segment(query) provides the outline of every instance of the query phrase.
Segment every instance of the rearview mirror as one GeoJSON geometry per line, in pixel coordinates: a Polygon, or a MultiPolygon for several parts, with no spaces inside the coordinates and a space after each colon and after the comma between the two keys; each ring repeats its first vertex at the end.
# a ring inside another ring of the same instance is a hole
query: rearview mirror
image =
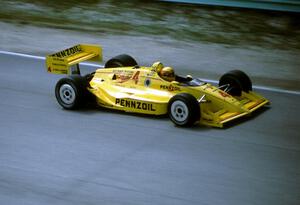
{"type": "Polygon", "coordinates": [[[177,81],[172,81],[171,84],[175,85],[179,85],[179,82],[177,81]]]}

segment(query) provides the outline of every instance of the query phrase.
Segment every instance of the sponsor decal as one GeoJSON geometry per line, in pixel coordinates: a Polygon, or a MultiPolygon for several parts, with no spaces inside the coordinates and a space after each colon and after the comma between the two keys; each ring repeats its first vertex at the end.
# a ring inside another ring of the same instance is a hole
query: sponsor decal
{"type": "Polygon", "coordinates": [[[208,84],[207,84],[205,88],[204,89],[204,90],[209,89],[215,89],[212,85],[208,84]]]}
{"type": "Polygon", "coordinates": [[[151,84],[151,80],[148,78],[146,78],[144,82],[144,86],[149,87],[151,84]]]}
{"type": "Polygon", "coordinates": [[[75,46],[70,48],[69,48],[59,52],[52,55],[50,56],[54,57],[58,57],[61,58],[70,56],[74,54],[78,53],[82,51],[81,47],[78,45],[75,46]]]}
{"type": "Polygon", "coordinates": [[[171,91],[180,91],[180,87],[175,86],[171,85],[167,86],[169,85],[160,85],[160,89],[171,91]]]}
{"type": "Polygon", "coordinates": [[[123,70],[113,70],[113,74],[114,73],[116,77],[115,80],[119,83],[123,83],[129,80],[132,76],[134,72],[133,71],[123,70]]]}
{"type": "Polygon", "coordinates": [[[154,70],[150,71],[152,72],[145,74],[149,77],[151,77],[155,75],[156,71],[154,70]]]}
{"type": "Polygon", "coordinates": [[[119,83],[123,83],[129,80],[131,76],[124,74],[117,74],[116,77],[117,82],[119,83]]]}
{"type": "Polygon", "coordinates": [[[220,95],[226,98],[226,97],[230,97],[230,95],[229,94],[225,92],[220,90],[219,93],[220,95]]]}
{"type": "Polygon", "coordinates": [[[156,109],[155,109],[153,104],[149,103],[146,103],[132,100],[122,99],[116,98],[115,104],[117,105],[121,105],[121,106],[135,109],[144,110],[152,111],[156,111],[156,109]]]}
{"type": "Polygon", "coordinates": [[[53,60],[56,61],[64,62],[64,59],[58,58],[59,57],[54,57],[53,60]]]}
{"type": "Polygon", "coordinates": [[[131,70],[121,70],[117,69],[112,71],[114,72],[112,73],[119,74],[121,73],[124,74],[126,73],[127,75],[131,75],[135,72],[131,70]]]}
{"type": "Polygon", "coordinates": [[[52,72],[55,72],[63,74],[68,74],[67,70],[57,69],[53,68],[55,69],[52,69],[52,72]]]}

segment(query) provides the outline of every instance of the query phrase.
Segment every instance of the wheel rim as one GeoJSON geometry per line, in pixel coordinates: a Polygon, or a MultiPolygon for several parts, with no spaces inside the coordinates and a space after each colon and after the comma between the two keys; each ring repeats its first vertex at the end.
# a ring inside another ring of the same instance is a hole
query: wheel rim
{"type": "Polygon", "coordinates": [[[174,119],[175,120],[180,123],[181,123],[187,120],[189,113],[188,107],[187,106],[184,102],[180,101],[174,101],[171,106],[171,114],[174,119]]]}
{"type": "Polygon", "coordinates": [[[60,87],[59,92],[60,99],[61,99],[63,103],[70,105],[70,104],[74,103],[76,96],[74,88],[70,85],[68,84],[64,84],[60,87]]]}

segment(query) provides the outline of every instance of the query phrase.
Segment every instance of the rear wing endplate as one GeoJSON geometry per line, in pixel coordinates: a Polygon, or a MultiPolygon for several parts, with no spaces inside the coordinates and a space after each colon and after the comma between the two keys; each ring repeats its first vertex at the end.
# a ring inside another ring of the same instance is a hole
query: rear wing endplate
{"type": "Polygon", "coordinates": [[[74,46],[50,55],[46,56],[46,64],[47,72],[57,74],[80,74],[79,66],[77,65],[81,62],[86,61],[102,61],[102,49],[101,47],[97,45],[80,44],[74,46]]]}

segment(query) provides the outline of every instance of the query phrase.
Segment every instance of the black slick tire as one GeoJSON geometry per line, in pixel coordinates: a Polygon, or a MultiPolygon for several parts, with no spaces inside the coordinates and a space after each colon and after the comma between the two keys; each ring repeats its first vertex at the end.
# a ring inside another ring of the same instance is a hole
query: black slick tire
{"type": "Polygon", "coordinates": [[[125,54],[121,54],[121,55],[116,56],[107,61],[105,65],[105,68],[109,68],[122,67],[137,66],[138,65],[135,59],[129,55],[125,54]]]}
{"type": "MultiPolygon", "coordinates": [[[[223,86],[229,84],[229,88],[227,89],[229,94],[235,96],[240,96],[242,93],[242,91],[247,92],[248,92],[252,90],[252,83],[248,75],[242,71],[240,70],[232,70],[222,75],[219,81],[219,86],[223,86]]],[[[223,90],[226,89],[226,86],[222,88],[223,90]]]]}
{"type": "Polygon", "coordinates": [[[60,79],[57,83],[55,87],[55,94],[57,101],[64,109],[71,110],[77,109],[82,107],[85,103],[86,97],[88,92],[86,88],[87,88],[87,79],[79,75],[70,75],[70,76],[60,79]]]}

